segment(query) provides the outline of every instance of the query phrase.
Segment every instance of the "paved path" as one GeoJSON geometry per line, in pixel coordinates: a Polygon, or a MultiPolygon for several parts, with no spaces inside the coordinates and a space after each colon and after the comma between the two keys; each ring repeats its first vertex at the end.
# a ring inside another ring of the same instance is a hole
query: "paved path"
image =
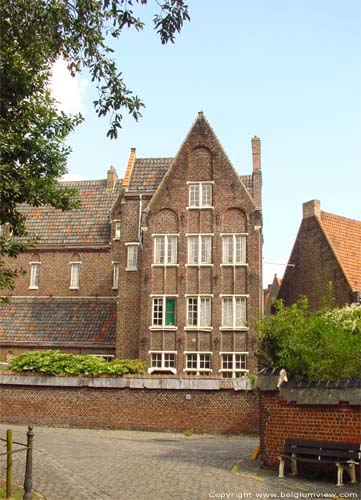
{"type": "MultiPolygon", "coordinates": [[[[313,482],[301,477],[279,480],[275,471],[261,471],[257,463],[249,460],[258,442],[257,438],[242,436],[225,436],[194,435],[187,437],[181,434],[149,432],[74,429],[35,427],[33,484],[36,490],[40,490],[48,500],[186,500],[279,498],[292,499],[310,498],[309,493],[317,494],[316,498],[332,498],[328,495],[324,496],[321,492],[337,493],[335,485],[330,482],[313,482]]],[[[0,436],[5,437],[6,428],[13,428],[14,440],[25,442],[26,427],[0,424],[0,436]]],[[[19,453],[14,456],[14,471],[16,482],[23,483],[24,453],[19,453]]],[[[348,486],[341,491],[348,498],[361,498],[358,487],[348,486]]],[[[0,467],[3,472],[4,461],[0,457],[0,467]]]]}

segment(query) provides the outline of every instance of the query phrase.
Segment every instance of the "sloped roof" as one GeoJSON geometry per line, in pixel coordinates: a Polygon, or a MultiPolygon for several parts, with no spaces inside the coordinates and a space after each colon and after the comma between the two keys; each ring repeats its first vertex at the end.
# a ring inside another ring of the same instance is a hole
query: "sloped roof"
{"type": "Polygon", "coordinates": [[[30,343],[34,342],[53,343],[114,343],[116,326],[116,301],[111,299],[94,299],[84,298],[80,299],[58,298],[11,298],[10,303],[6,304],[0,304],[0,343],[30,343]]]}
{"type": "Polygon", "coordinates": [[[155,191],[172,163],[173,158],[136,158],[132,169],[129,181],[128,188],[129,191],[155,191]]]}
{"type": "Polygon", "coordinates": [[[21,205],[20,209],[26,218],[26,225],[29,235],[39,237],[38,245],[96,245],[109,243],[110,237],[110,216],[111,210],[121,190],[121,180],[117,181],[112,192],[107,193],[107,180],[60,182],[60,187],[75,188],[78,192],[78,196],[82,204],[80,209],[68,211],[57,210],[50,206],[32,207],[28,205],[21,205]]]}
{"type": "Polygon", "coordinates": [[[321,211],[320,223],[326,236],[329,241],[336,256],[351,286],[354,291],[361,291],[361,221],[351,219],[321,211]]]}

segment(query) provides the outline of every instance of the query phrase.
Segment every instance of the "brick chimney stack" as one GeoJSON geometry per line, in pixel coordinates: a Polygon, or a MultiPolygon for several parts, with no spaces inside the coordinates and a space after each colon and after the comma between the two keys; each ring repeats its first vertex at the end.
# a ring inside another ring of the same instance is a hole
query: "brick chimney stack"
{"type": "Polygon", "coordinates": [[[314,216],[320,219],[321,214],[320,205],[320,201],[315,199],[307,202],[303,203],[303,219],[305,219],[314,216]]]}
{"type": "Polygon", "coordinates": [[[118,179],[117,173],[115,168],[112,166],[111,166],[108,171],[107,174],[107,185],[106,190],[109,194],[113,191],[115,184],[118,179]]]}
{"type": "Polygon", "coordinates": [[[255,135],[252,139],[252,147],[253,167],[253,171],[261,171],[261,143],[260,138],[256,137],[255,135]]]}

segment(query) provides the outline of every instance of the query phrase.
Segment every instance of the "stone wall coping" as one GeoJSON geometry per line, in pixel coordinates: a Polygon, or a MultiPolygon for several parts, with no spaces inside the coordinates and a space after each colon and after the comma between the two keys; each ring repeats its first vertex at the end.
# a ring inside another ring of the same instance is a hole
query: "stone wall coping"
{"type": "Polygon", "coordinates": [[[112,389],[119,389],[128,388],[133,389],[188,390],[202,390],[217,391],[221,390],[252,391],[252,385],[250,379],[235,379],[229,382],[233,382],[227,385],[223,384],[223,380],[210,378],[204,379],[166,378],[153,378],[93,377],[77,376],[61,377],[41,375],[26,375],[0,374],[0,385],[46,386],[51,387],[82,387],[112,389]]]}

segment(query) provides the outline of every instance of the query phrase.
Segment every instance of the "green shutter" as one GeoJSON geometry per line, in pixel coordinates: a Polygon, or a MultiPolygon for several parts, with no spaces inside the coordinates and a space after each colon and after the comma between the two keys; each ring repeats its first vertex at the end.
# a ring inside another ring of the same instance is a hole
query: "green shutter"
{"type": "Polygon", "coordinates": [[[175,299],[173,298],[167,298],[166,301],[166,308],[165,325],[168,326],[175,326],[175,299]]]}

